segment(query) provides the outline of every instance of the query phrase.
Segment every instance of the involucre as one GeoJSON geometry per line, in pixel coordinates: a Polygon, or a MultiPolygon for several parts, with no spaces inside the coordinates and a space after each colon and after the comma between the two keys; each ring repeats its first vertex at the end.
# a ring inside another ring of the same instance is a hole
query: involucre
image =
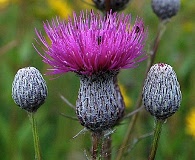
{"type": "Polygon", "coordinates": [[[36,68],[32,67],[28,67],[20,69],[19,69],[16,75],[15,76],[12,86],[12,97],[15,103],[23,109],[29,112],[36,112],[37,109],[44,103],[47,96],[47,88],[46,83],[41,74],[36,68]]]}
{"type": "Polygon", "coordinates": [[[158,119],[165,119],[169,117],[175,113],[178,109],[180,105],[182,97],[180,89],[180,87],[176,74],[170,65],[162,63],[160,63],[152,66],[149,71],[143,88],[142,97],[143,103],[147,111],[148,111],[154,116],[158,119]]]}
{"type": "Polygon", "coordinates": [[[106,73],[102,74],[89,76],[83,75],[80,76],[80,88],[76,105],[76,112],[79,120],[81,124],[90,130],[94,132],[101,132],[101,131],[109,129],[115,126],[123,116],[124,110],[124,103],[123,98],[117,84],[116,79],[117,73],[106,73]]]}
{"type": "Polygon", "coordinates": [[[176,15],[179,10],[180,6],[180,0],[152,0],[152,8],[154,12],[160,19],[164,20],[170,18],[175,15],[176,15]]]}

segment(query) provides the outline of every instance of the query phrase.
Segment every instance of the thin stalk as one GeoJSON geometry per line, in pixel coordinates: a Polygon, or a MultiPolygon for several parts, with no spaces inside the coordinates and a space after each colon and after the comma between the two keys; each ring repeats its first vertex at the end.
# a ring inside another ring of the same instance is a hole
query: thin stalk
{"type": "Polygon", "coordinates": [[[36,122],[34,117],[34,113],[28,112],[28,116],[31,124],[33,135],[34,144],[35,156],[35,160],[41,160],[41,156],[40,149],[39,139],[38,135],[36,122]]]}
{"type": "Polygon", "coordinates": [[[103,14],[106,19],[108,17],[106,17],[108,12],[110,12],[111,8],[111,0],[105,0],[104,4],[105,6],[105,10],[102,11],[103,14]]]}
{"type": "Polygon", "coordinates": [[[148,160],[154,160],[155,158],[156,153],[157,149],[160,136],[162,128],[162,124],[163,125],[165,120],[157,119],[156,121],[156,125],[154,131],[154,136],[151,149],[150,152],[150,154],[148,160]]]}
{"type": "MultiPolygon", "coordinates": [[[[102,140],[103,141],[102,144],[101,152],[102,154],[102,158],[105,160],[111,160],[111,153],[112,149],[111,148],[112,140],[111,135],[108,135],[104,140],[104,136],[102,140]]],[[[105,12],[103,12],[103,13],[106,18],[107,13],[110,12],[111,8],[111,0],[105,0],[105,12]]]]}
{"type": "Polygon", "coordinates": [[[111,151],[112,139],[111,134],[110,134],[106,136],[106,139],[105,137],[102,143],[102,158],[105,160],[111,160],[111,151]]]}
{"type": "MultiPolygon", "coordinates": [[[[134,129],[133,129],[135,125],[138,115],[138,111],[132,118],[132,120],[131,120],[127,129],[126,134],[123,140],[123,142],[117,155],[116,160],[121,160],[126,150],[126,146],[127,146],[131,138],[132,133],[134,129]]],[[[141,102],[140,100],[139,102],[141,102]]]]}
{"type": "Polygon", "coordinates": [[[160,21],[159,25],[158,26],[158,31],[155,39],[151,50],[149,54],[150,56],[148,60],[148,64],[146,72],[147,73],[154,62],[158,48],[159,44],[163,34],[164,34],[164,33],[166,29],[166,27],[167,21],[160,21]]]}
{"type": "Polygon", "coordinates": [[[134,140],[132,145],[130,146],[132,147],[129,147],[128,151],[129,153],[132,149],[133,151],[133,147],[134,149],[136,145],[142,140],[150,136],[153,136],[154,134],[154,132],[149,132],[151,133],[147,133],[135,139],[134,140]]]}
{"type": "Polygon", "coordinates": [[[142,104],[142,106],[129,113],[124,116],[124,119],[128,118],[132,116],[138,112],[140,112],[143,108],[144,110],[144,106],[142,104]]]}
{"type": "MultiPolygon", "coordinates": [[[[153,64],[155,59],[159,44],[160,41],[164,32],[165,32],[166,26],[167,21],[160,21],[158,28],[157,34],[155,40],[154,40],[152,48],[149,54],[148,62],[145,74],[145,79],[150,68],[153,64]]],[[[140,112],[138,112],[134,114],[131,121],[130,122],[128,127],[127,130],[126,134],[123,140],[123,142],[118,153],[116,160],[121,160],[123,156],[126,151],[126,147],[129,142],[131,139],[131,135],[134,129],[134,127],[136,123],[138,117],[138,113],[140,112]]],[[[142,103],[142,93],[140,90],[140,94],[135,108],[137,109],[141,107],[142,103]]],[[[144,82],[143,80],[142,88],[143,88],[144,82]]]]}
{"type": "Polygon", "coordinates": [[[96,132],[92,132],[92,160],[96,160],[100,158],[101,157],[102,157],[101,149],[100,149],[102,141],[102,133],[96,132]]]}
{"type": "Polygon", "coordinates": [[[108,12],[110,11],[111,7],[111,0],[106,0],[105,3],[105,11],[108,12]]]}

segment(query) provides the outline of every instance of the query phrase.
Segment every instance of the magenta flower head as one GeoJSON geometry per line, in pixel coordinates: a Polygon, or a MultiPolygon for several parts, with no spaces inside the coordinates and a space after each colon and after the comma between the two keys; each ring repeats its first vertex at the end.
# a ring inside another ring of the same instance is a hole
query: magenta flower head
{"type": "Polygon", "coordinates": [[[49,39],[49,41],[40,33],[36,31],[38,36],[44,47],[44,53],[37,52],[42,56],[44,62],[52,66],[50,74],[57,74],[69,72],[76,72],[80,77],[81,84],[80,87],[79,94],[76,106],[77,115],[82,125],[93,131],[105,130],[115,125],[118,120],[122,117],[124,109],[123,99],[117,84],[116,77],[120,69],[125,69],[137,67],[138,62],[142,61],[147,58],[143,50],[147,33],[144,27],[143,21],[139,18],[137,18],[134,25],[131,25],[131,15],[117,14],[118,13],[111,14],[111,12],[107,14],[106,18],[99,14],[95,14],[92,10],[89,14],[86,10],[86,14],[82,11],[78,17],[74,12],[73,17],[73,21],[70,17],[67,22],[59,20],[60,19],[53,20],[51,24],[48,22],[44,23],[44,29],[49,39]]]}
{"type": "Polygon", "coordinates": [[[51,24],[48,22],[44,23],[44,28],[46,33],[49,38],[49,43],[40,33],[36,32],[39,38],[45,47],[44,52],[46,54],[41,54],[44,62],[52,66],[52,74],[71,72],[75,72],[79,74],[92,75],[100,72],[113,71],[135,67],[139,61],[142,61],[145,57],[140,58],[143,54],[144,40],[146,36],[146,32],[144,30],[144,25],[141,19],[137,18],[133,27],[130,23],[131,19],[130,15],[125,16],[124,14],[120,15],[114,14],[108,14],[106,19],[97,13],[97,15],[92,11],[91,13],[87,13],[81,12],[79,17],[74,13],[73,15],[74,21],[69,18],[68,22],[58,20],[60,19],[53,20],[51,24]]]}

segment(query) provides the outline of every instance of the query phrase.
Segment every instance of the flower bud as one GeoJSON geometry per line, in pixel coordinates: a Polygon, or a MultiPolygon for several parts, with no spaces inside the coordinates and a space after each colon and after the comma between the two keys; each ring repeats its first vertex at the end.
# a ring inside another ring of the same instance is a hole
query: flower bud
{"type": "MultiPolygon", "coordinates": [[[[130,0],[111,0],[110,3],[110,8],[108,9],[112,9],[113,12],[119,11],[124,9],[130,0]]],[[[95,4],[96,8],[102,11],[106,11],[106,0],[93,0],[93,1],[95,4]]]]}
{"type": "Polygon", "coordinates": [[[29,112],[36,112],[37,109],[44,103],[47,96],[47,88],[46,83],[41,74],[36,68],[32,67],[28,67],[20,69],[19,69],[16,75],[15,76],[12,86],[12,97],[15,103],[23,109],[29,112]]]}
{"type": "Polygon", "coordinates": [[[101,131],[109,129],[115,126],[120,119],[122,118],[124,111],[124,104],[123,99],[118,86],[116,83],[116,75],[113,73],[104,73],[106,74],[91,75],[93,76],[80,75],[80,88],[78,98],[76,105],[76,112],[79,120],[81,124],[82,125],[94,132],[101,132],[101,131]]]}
{"type": "Polygon", "coordinates": [[[176,15],[180,7],[180,0],[152,0],[152,8],[154,12],[160,19],[164,20],[170,18],[175,15],[176,15]]]}
{"type": "Polygon", "coordinates": [[[179,83],[177,80],[176,74],[170,65],[162,63],[160,63],[152,66],[149,71],[143,87],[142,96],[143,103],[147,111],[148,111],[154,116],[158,119],[165,119],[169,117],[175,113],[178,109],[180,105],[182,97],[179,83]]]}

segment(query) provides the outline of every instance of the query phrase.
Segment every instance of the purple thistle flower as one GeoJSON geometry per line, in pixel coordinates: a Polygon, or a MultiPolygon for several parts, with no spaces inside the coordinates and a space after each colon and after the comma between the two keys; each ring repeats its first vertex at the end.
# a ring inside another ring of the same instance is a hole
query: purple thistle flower
{"type": "Polygon", "coordinates": [[[131,20],[131,15],[117,14],[118,13],[111,14],[111,12],[107,14],[107,18],[102,17],[102,16],[91,11],[90,13],[86,12],[86,14],[82,11],[78,17],[75,12],[73,15],[73,21],[70,17],[66,23],[66,21],[62,21],[57,18],[53,20],[51,24],[47,21],[44,25],[44,29],[50,41],[47,41],[45,37],[41,33],[36,30],[37,35],[40,40],[44,46],[44,54],[41,53],[36,49],[39,54],[43,57],[43,61],[51,66],[51,74],[56,74],[70,72],[75,72],[79,74],[92,75],[101,72],[113,71],[117,71],[121,69],[133,68],[137,66],[138,62],[142,61],[147,58],[144,54],[143,49],[147,33],[144,29],[143,21],[139,18],[137,18],[133,27],[130,22],[131,20]]]}
{"type": "Polygon", "coordinates": [[[131,16],[122,14],[120,15],[116,13],[112,14],[111,13],[107,14],[106,18],[91,11],[89,15],[88,11],[87,13],[81,12],[79,18],[74,12],[72,21],[70,17],[68,22],[62,21],[57,18],[50,25],[49,22],[44,23],[44,29],[50,41],[48,42],[44,36],[36,30],[36,32],[40,40],[44,46],[44,54],[42,54],[36,49],[43,58],[44,62],[52,66],[50,74],[56,74],[70,72],[74,72],[78,74],[80,78],[80,87],[78,97],[76,104],[76,113],[79,120],[82,125],[94,132],[101,132],[115,126],[124,114],[124,101],[117,83],[117,75],[120,69],[135,68],[139,62],[147,58],[143,51],[143,49],[147,33],[144,29],[143,21],[139,18],[136,19],[134,26],[130,25],[131,16]]]}

